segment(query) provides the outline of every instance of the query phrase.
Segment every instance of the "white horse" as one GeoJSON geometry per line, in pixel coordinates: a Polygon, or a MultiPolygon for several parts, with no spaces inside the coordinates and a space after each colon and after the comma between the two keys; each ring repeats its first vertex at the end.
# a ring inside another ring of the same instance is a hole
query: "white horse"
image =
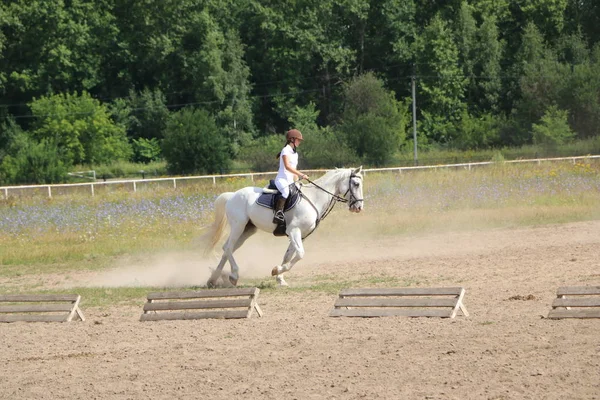
{"type": "MultiPolygon", "coordinates": [[[[302,241],[313,232],[338,201],[348,203],[349,211],[357,213],[363,209],[363,187],[362,166],[355,169],[336,169],[328,172],[320,178],[300,187],[301,199],[295,207],[285,212],[286,232],[290,242],[281,264],[273,268],[272,273],[280,286],[287,286],[283,274],[291,269],[304,256],[305,252],[302,241]]],[[[223,254],[218,265],[207,282],[208,287],[216,287],[217,280],[221,275],[225,262],[229,261],[231,269],[229,280],[231,284],[236,285],[239,277],[239,268],[233,256],[234,252],[251,236],[259,229],[268,232],[273,232],[276,226],[273,222],[273,210],[257,204],[257,199],[263,192],[263,188],[253,187],[246,187],[234,192],[226,192],[218,196],[215,202],[215,220],[212,226],[212,242],[209,250],[213,249],[224,235],[225,225],[229,223],[230,233],[223,247],[223,254]]]]}

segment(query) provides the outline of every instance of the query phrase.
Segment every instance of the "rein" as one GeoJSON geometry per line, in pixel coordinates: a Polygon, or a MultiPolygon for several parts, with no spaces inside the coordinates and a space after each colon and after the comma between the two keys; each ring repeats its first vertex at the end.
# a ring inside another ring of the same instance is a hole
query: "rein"
{"type": "MultiPolygon", "coordinates": [[[[349,201],[345,198],[330,192],[324,188],[320,186],[314,182],[308,179],[306,179],[309,183],[313,185],[322,191],[326,192],[327,193],[333,197],[333,199],[339,202],[346,203],[349,201]]],[[[352,177],[353,176],[349,177],[352,178],[352,177]]]]}

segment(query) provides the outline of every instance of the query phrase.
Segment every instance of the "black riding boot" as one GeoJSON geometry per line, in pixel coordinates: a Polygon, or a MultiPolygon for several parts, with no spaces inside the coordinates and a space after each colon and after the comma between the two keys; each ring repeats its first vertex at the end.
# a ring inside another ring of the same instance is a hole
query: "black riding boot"
{"type": "Polygon", "coordinates": [[[286,200],[285,198],[281,197],[277,199],[275,206],[275,211],[273,219],[273,223],[277,224],[278,225],[284,225],[285,223],[285,219],[283,211],[286,200]]]}

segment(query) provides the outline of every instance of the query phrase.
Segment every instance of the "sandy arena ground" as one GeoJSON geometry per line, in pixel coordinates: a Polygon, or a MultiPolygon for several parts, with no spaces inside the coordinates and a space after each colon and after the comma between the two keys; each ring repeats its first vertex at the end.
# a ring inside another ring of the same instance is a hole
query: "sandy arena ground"
{"type": "MultiPolygon", "coordinates": [[[[388,317],[367,319],[327,317],[337,295],[285,289],[260,293],[259,302],[265,316],[242,320],[215,320],[139,322],[141,307],[83,308],[87,321],[67,323],[13,323],[0,325],[0,399],[17,399],[401,399],[600,399],[600,320],[546,320],[558,286],[600,285],[600,221],[540,227],[423,235],[381,240],[331,239],[330,235],[308,239],[305,258],[286,277],[290,285],[315,281],[328,274],[344,279],[397,278],[423,287],[462,286],[467,290],[464,303],[472,316],[449,319],[388,317]]],[[[251,238],[249,248],[273,248],[278,253],[252,263],[255,276],[265,277],[281,256],[286,243],[264,235],[251,238]]],[[[73,277],[72,285],[107,283],[107,276],[82,275],[73,277]]],[[[112,271],[132,279],[141,269],[112,271]]],[[[238,260],[243,267],[253,255],[241,250],[238,260]]],[[[135,278],[137,283],[160,284],[143,280],[147,273],[135,278]]]]}

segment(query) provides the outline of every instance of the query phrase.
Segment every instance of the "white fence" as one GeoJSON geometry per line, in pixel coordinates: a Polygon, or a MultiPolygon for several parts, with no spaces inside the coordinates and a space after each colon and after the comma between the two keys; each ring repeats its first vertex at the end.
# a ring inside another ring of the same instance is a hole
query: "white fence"
{"type": "MultiPolygon", "coordinates": [[[[252,173],[182,177],[124,180],[67,184],[37,185],[7,186],[0,187],[0,195],[6,199],[10,196],[33,196],[41,194],[50,198],[54,195],[58,194],[71,193],[75,191],[84,191],[94,196],[97,191],[109,188],[130,190],[136,192],[141,185],[156,184],[162,186],[168,186],[175,189],[180,185],[185,185],[195,181],[212,181],[212,185],[217,185],[217,179],[225,179],[235,177],[248,177],[252,182],[257,178],[274,178],[277,172],[265,172],[263,173],[252,173]]],[[[438,169],[459,168],[470,170],[474,167],[492,165],[496,162],[475,162],[469,163],[421,166],[364,169],[362,173],[379,172],[397,172],[438,169]]],[[[570,162],[574,164],[578,161],[594,159],[600,159],[600,155],[590,155],[588,156],[519,160],[503,161],[507,163],[535,163],[540,164],[544,162],[570,162]]],[[[309,173],[318,172],[324,172],[328,170],[304,170],[309,173]]]]}

